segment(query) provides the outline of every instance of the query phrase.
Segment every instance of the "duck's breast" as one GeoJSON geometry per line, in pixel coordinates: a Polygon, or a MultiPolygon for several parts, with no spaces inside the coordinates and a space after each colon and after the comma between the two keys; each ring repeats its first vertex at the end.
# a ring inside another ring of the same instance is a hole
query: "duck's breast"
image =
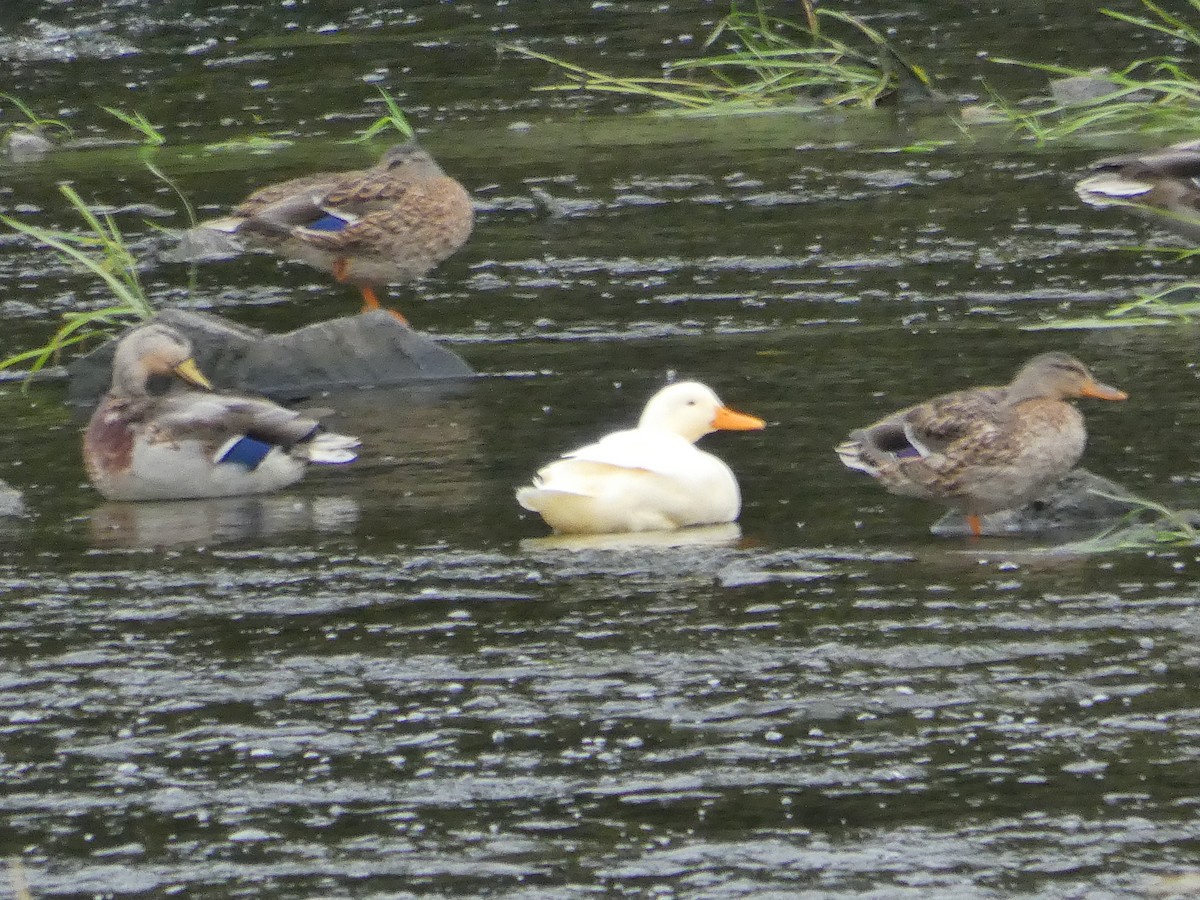
{"type": "Polygon", "coordinates": [[[123,471],[109,471],[93,482],[106,499],[127,501],[187,499],[246,495],[271,492],[298,482],[304,476],[305,464],[275,447],[253,468],[238,462],[214,463],[212,448],[205,442],[190,440],[167,442],[144,439],[134,441],[129,465],[123,471]]]}
{"type": "Polygon", "coordinates": [[[1086,442],[1086,429],[1082,414],[1069,403],[1046,399],[1026,401],[1016,408],[1013,426],[998,435],[997,444],[987,456],[974,463],[968,458],[962,467],[961,496],[970,496],[972,508],[984,512],[1019,506],[1034,499],[1047,487],[1069,472],[1081,458],[1086,442]]]}

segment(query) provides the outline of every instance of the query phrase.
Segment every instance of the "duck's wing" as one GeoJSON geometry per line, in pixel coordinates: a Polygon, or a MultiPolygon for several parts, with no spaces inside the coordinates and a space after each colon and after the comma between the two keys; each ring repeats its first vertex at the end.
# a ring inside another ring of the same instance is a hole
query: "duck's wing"
{"type": "Polygon", "coordinates": [[[275,446],[290,447],[304,441],[316,433],[319,421],[266,400],[232,395],[212,394],[188,391],[163,397],[146,421],[163,439],[180,440],[195,439],[219,444],[233,437],[246,436],[275,446]]]}
{"type": "MultiPolygon", "coordinates": [[[[951,393],[912,407],[899,416],[899,424],[908,447],[922,457],[944,452],[949,448],[961,442],[976,443],[987,440],[998,431],[997,424],[1007,409],[1005,402],[1006,393],[1003,388],[980,388],[951,393]]],[[[902,457],[906,455],[906,448],[902,447],[895,453],[902,457]]]]}
{"type": "Polygon", "coordinates": [[[249,218],[261,215],[275,207],[285,206],[290,201],[296,198],[322,197],[338,187],[347,175],[352,176],[359,173],[320,173],[300,177],[261,188],[250,194],[232,210],[232,215],[244,218],[249,218]]]}
{"type": "Polygon", "coordinates": [[[694,457],[698,452],[694,445],[680,436],[667,432],[648,431],[644,429],[630,429],[609,434],[594,443],[563,454],[562,459],[599,464],[624,469],[646,471],[669,476],[678,474],[681,466],[694,457]]]}
{"type": "Polygon", "coordinates": [[[1145,177],[1192,179],[1200,177],[1200,142],[1192,141],[1149,153],[1133,153],[1103,158],[1092,165],[1093,169],[1100,172],[1119,172],[1132,178],[1145,177]]]}
{"type": "Polygon", "coordinates": [[[322,198],[320,217],[292,230],[291,237],[324,250],[347,255],[388,248],[399,241],[409,253],[422,251],[439,260],[458,248],[469,236],[473,223],[473,211],[470,197],[458,182],[446,176],[419,181],[398,180],[381,174],[360,184],[348,184],[322,198]]]}

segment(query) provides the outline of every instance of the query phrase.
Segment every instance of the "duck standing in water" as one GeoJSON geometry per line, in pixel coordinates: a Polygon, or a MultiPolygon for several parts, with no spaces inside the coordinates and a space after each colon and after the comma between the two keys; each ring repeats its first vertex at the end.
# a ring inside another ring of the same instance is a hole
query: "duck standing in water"
{"type": "Polygon", "coordinates": [[[1125,206],[1165,228],[1193,240],[1200,238],[1200,141],[1190,141],[1152,152],[1129,154],[1102,159],[1093,165],[1096,174],[1081,180],[1075,186],[1076,193],[1085,202],[1098,208],[1125,206]]]}
{"type": "MultiPolygon", "coordinates": [[[[358,285],[363,297],[363,312],[381,308],[378,293],[388,283],[404,283],[420,278],[462,246],[472,232],[474,216],[471,198],[460,183],[446,174],[428,152],[413,141],[391,147],[371,169],[311,175],[261,188],[242,201],[228,217],[203,223],[206,228],[247,236],[251,241],[332,274],[338,281],[358,285]]],[[[397,311],[389,311],[407,325],[407,319],[397,311]]]]}
{"type": "Polygon", "coordinates": [[[217,394],[194,362],[190,342],[173,328],[153,323],[130,332],[119,342],[114,356],[111,388],[94,412],[84,433],[83,456],[89,479],[104,498],[123,501],[187,499],[265,493],[291,485],[303,477],[307,462],[338,463],[353,461],[359,439],[323,431],[318,421],[264,399],[217,394]],[[149,381],[153,376],[169,376],[183,383],[163,394],[150,394],[149,381]]]}
{"type": "Polygon", "coordinates": [[[694,446],[699,438],[716,430],[749,430],[765,428],[764,420],[726,408],[711,389],[697,382],[683,382],[663,388],[648,401],[636,428],[610,433],[599,441],[566,454],[539,470],[531,485],[518,489],[515,496],[521,507],[537,513],[558,533],[595,534],[677,529],[685,526],[733,522],[740,513],[740,493],[734,474],[724,462],[694,446]]]}
{"type": "Polygon", "coordinates": [[[1096,381],[1083,363],[1066,353],[1054,352],[1036,356],[1023,366],[1008,386],[975,388],[946,394],[900,411],[850,435],[836,450],[845,466],[868,473],[895,494],[937,501],[964,512],[973,535],[982,534],[981,515],[1018,507],[1030,501],[1072,469],[1082,455],[1087,438],[1083,416],[1068,400],[1085,397],[1115,401],[1127,399],[1124,392],[1096,381]]]}

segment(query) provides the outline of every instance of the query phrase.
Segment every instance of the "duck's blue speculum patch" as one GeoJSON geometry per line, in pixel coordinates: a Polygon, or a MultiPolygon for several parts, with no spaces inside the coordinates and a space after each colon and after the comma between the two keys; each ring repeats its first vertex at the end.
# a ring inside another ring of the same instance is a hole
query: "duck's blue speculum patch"
{"type": "Polygon", "coordinates": [[[215,461],[222,464],[229,463],[242,465],[249,471],[254,471],[274,448],[272,444],[246,436],[233,438],[220,448],[215,456],[215,461]]]}
{"type": "Polygon", "coordinates": [[[307,226],[311,230],[336,232],[344,229],[347,225],[348,221],[335,215],[328,213],[307,226]]]}

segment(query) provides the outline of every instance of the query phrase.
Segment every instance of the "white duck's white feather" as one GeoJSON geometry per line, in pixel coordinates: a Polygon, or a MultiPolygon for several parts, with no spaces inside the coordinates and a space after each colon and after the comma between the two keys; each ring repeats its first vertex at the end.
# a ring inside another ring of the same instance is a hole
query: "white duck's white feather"
{"type": "Polygon", "coordinates": [[[739,516],[741,501],[737,481],[729,467],[718,458],[695,447],[692,441],[710,431],[721,402],[711,390],[691,382],[666,388],[650,400],[637,428],[612,433],[596,442],[570,452],[539,470],[532,484],[515,492],[521,506],[538,513],[558,533],[613,533],[672,529],[693,525],[732,522],[739,516]]]}

